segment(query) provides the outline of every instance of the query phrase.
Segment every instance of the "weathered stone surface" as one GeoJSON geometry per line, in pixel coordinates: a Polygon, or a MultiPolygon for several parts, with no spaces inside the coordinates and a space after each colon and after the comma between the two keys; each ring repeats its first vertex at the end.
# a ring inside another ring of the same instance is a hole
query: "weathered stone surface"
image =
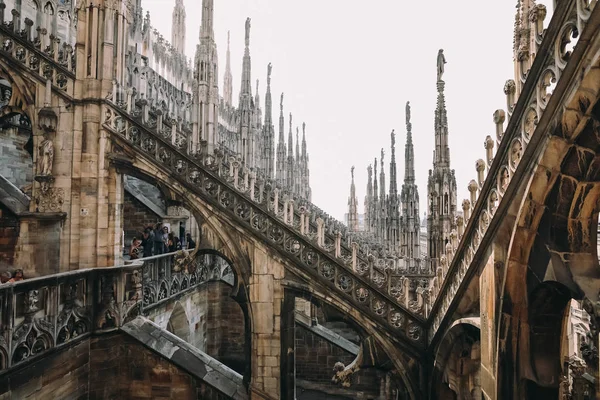
{"type": "Polygon", "coordinates": [[[232,397],[237,393],[245,393],[245,389],[242,383],[242,376],[218,361],[212,358],[169,332],[165,331],[148,319],[142,317],[138,317],[121,328],[124,332],[143,343],[151,349],[174,364],[190,373],[195,378],[205,382],[225,395],[232,397]],[[148,340],[148,337],[152,338],[152,332],[159,332],[158,340],[148,340]]]}

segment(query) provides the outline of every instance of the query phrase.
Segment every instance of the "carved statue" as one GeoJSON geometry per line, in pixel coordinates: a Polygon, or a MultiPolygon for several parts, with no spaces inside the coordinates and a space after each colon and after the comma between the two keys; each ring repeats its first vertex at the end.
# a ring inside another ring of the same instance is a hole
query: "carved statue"
{"type": "Polygon", "coordinates": [[[25,308],[25,312],[28,313],[33,313],[39,310],[38,301],[39,290],[31,290],[26,293],[24,301],[25,308]]]}
{"type": "Polygon", "coordinates": [[[441,82],[444,71],[444,65],[446,62],[445,57],[443,53],[443,49],[440,49],[438,53],[437,60],[437,80],[441,82]]]}
{"type": "Polygon", "coordinates": [[[12,90],[10,89],[5,89],[2,93],[2,100],[0,100],[0,108],[2,108],[6,106],[10,103],[10,101],[12,94],[12,90]]]}
{"type": "Polygon", "coordinates": [[[352,182],[354,179],[354,171],[355,167],[353,165],[351,168],[351,172],[352,182]]]}
{"type": "Polygon", "coordinates": [[[406,124],[408,125],[410,124],[411,114],[410,102],[408,101],[407,101],[405,110],[406,118],[406,124]]]}
{"type": "Polygon", "coordinates": [[[280,109],[283,110],[283,104],[284,94],[282,91],[280,99],[280,109]]]}
{"type": "Polygon", "coordinates": [[[305,130],[306,124],[304,121],[302,125],[303,131],[303,135],[305,135],[305,130]]]}
{"type": "Polygon", "coordinates": [[[249,17],[246,19],[245,28],[245,42],[246,46],[249,46],[250,36],[251,19],[249,17]]]}
{"type": "Polygon", "coordinates": [[[54,151],[53,142],[44,134],[44,140],[40,144],[38,148],[38,175],[44,176],[48,176],[52,174],[52,170],[54,151]]]}
{"type": "Polygon", "coordinates": [[[392,130],[391,135],[391,147],[393,148],[395,145],[395,132],[396,131],[392,130]]]}
{"type": "Polygon", "coordinates": [[[384,150],[382,147],[381,152],[381,163],[382,171],[383,171],[384,162],[384,158],[385,152],[384,154],[384,150]]]}
{"type": "Polygon", "coordinates": [[[267,74],[268,82],[270,82],[271,75],[272,71],[272,64],[269,62],[267,69],[267,74]]]}

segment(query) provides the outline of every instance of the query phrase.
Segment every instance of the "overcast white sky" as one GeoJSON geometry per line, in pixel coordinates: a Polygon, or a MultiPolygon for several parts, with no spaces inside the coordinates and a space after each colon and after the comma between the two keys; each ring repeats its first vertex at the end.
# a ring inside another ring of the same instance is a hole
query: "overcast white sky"
{"type": "MultiPolygon", "coordinates": [[[[219,56],[219,85],[222,92],[228,29],[231,31],[231,56],[235,105],[239,94],[246,17],[251,17],[251,52],[253,81],[259,78],[261,102],[264,109],[267,63],[272,62],[273,115],[278,135],[279,95],[285,91],[284,110],[287,141],[288,115],[292,111],[294,127],[306,121],[313,202],[341,221],[346,211],[350,187],[350,167],[355,164],[355,178],[361,214],[366,190],[367,168],[385,147],[386,188],[389,189],[390,131],[396,130],[396,156],[399,190],[404,179],[405,103],[411,101],[416,174],[422,213],[425,209],[428,170],[432,167],[436,94],[436,60],[438,49],[443,48],[447,62],[444,76],[452,167],[456,170],[459,206],[468,195],[467,183],[476,176],[475,161],[486,156],[483,145],[486,135],[494,136],[493,111],[505,107],[504,82],[513,77],[512,44],[516,1],[498,0],[440,0],[418,1],[375,0],[368,2],[349,0],[215,0],[214,28],[219,56]]],[[[171,15],[175,0],[142,0],[143,9],[150,11],[152,24],[170,41],[171,35],[171,15]]],[[[201,16],[201,0],[183,0],[186,8],[187,56],[193,58],[198,39],[201,16]]],[[[541,0],[548,8],[547,26],[552,10],[552,0],[541,0]]]]}

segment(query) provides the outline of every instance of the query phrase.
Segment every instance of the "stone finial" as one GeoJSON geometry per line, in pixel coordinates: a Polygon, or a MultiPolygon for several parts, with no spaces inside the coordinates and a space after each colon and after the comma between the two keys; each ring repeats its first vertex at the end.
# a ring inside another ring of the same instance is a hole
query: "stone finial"
{"type": "Polygon", "coordinates": [[[484,176],[486,165],[485,161],[482,159],[478,159],[476,162],[476,169],[478,181],[479,188],[481,188],[483,185],[485,181],[485,176],[484,176]]]}
{"type": "Polygon", "coordinates": [[[494,142],[490,135],[487,135],[484,144],[484,146],[486,150],[486,159],[488,166],[492,166],[491,165],[493,161],[493,154],[494,142]]]}
{"type": "Polygon", "coordinates": [[[249,17],[246,19],[245,26],[245,43],[246,47],[248,47],[250,42],[250,34],[251,20],[249,17]]]}
{"type": "Polygon", "coordinates": [[[507,80],[504,86],[504,92],[506,96],[507,104],[507,108],[510,114],[512,111],[515,103],[516,85],[515,81],[511,79],[510,79],[508,80],[507,80]]]}
{"type": "Polygon", "coordinates": [[[470,215],[471,203],[468,199],[464,199],[462,203],[463,213],[465,221],[465,222],[469,220],[470,215]]]}
{"type": "Polygon", "coordinates": [[[447,266],[447,257],[445,255],[441,255],[440,258],[440,264],[443,269],[447,266]]]}
{"type": "Polygon", "coordinates": [[[456,220],[457,230],[457,232],[459,240],[461,239],[464,233],[464,219],[462,216],[458,216],[456,220]]]}
{"type": "Polygon", "coordinates": [[[493,116],[493,120],[496,126],[496,137],[499,143],[501,141],[504,133],[503,124],[505,120],[505,114],[504,110],[500,109],[499,109],[494,112],[493,116]]]}
{"type": "Polygon", "coordinates": [[[478,185],[476,181],[475,180],[471,180],[469,183],[468,187],[469,193],[470,191],[471,203],[471,204],[473,208],[476,203],[477,195],[478,185]]]}
{"type": "Polygon", "coordinates": [[[452,244],[453,249],[456,249],[458,245],[458,234],[456,230],[452,230],[450,233],[450,241],[452,244]]]}
{"type": "Polygon", "coordinates": [[[282,91],[280,99],[280,110],[283,111],[283,104],[284,94],[282,91]]]}

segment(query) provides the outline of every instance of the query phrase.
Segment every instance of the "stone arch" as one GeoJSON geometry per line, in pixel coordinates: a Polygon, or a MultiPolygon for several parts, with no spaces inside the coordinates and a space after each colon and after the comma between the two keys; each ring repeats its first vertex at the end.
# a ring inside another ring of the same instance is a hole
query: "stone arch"
{"type": "Polygon", "coordinates": [[[233,268],[235,262],[219,251],[214,249],[203,249],[198,252],[215,255],[223,260],[231,269],[233,277],[233,282],[223,278],[222,281],[232,287],[229,296],[239,307],[242,312],[244,320],[244,361],[245,359],[244,371],[241,371],[245,383],[249,384],[251,378],[252,366],[252,356],[251,352],[252,346],[252,318],[251,307],[246,287],[238,273],[233,268]]]}
{"type": "Polygon", "coordinates": [[[360,311],[355,309],[348,309],[343,303],[334,293],[326,293],[322,292],[313,286],[296,284],[291,284],[285,289],[294,293],[295,296],[303,298],[311,302],[315,302],[325,304],[345,314],[352,325],[363,339],[368,339],[383,351],[396,371],[406,391],[406,396],[411,399],[418,399],[423,398],[424,390],[419,385],[419,369],[416,365],[419,361],[407,354],[404,348],[390,336],[377,330],[372,324],[361,321],[362,317],[360,311]]]}
{"type": "MultiPolygon", "coordinates": [[[[233,230],[226,227],[220,220],[215,211],[201,199],[169,177],[169,173],[162,172],[158,165],[150,164],[138,158],[133,162],[113,160],[113,165],[119,173],[131,175],[160,187],[164,193],[169,193],[177,196],[193,214],[198,221],[202,220],[211,231],[218,237],[222,247],[218,249],[223,256],[230,261],[232,268],[240,279],[240,283],[236,287],[236,292],[242,286],[247,284],[251,271],[248,256],[241,248],[233,230]]],[[[113,143],[116,152],[120,152],[119,146],[113,143]]]]}
{"type": "MultiPolygon", "coordinates": [[[[222,247],[218,249],[203,249],[198,251],[216,255],[225,260],[232,271],[235,279],[232,285],[230,296],[241,307],[244,317],[244,329],[245,343],[244,347],[246,364],[242,379],[247,386],[250,382],[252,370],[251,357],[252,342],[253,318],[247,287],[251,271],[248,256],[240,249],[239,241],[234,239],[232,230],[227,229],[213,213],[210,207],[205,204],[202,200],[162,172],[157,165],[148,164],[142,160],[136,159],[134,163],[114,161],[113,165],[119,173],[131,175],[160,187],[161,191],[172,198],[177,197],[195,217],[198,221],[202,220],[211,231],[218,237],[222,247]]],[[[117,145],[113,144],[115,150],[120,151],[117,145]]]]}
{"type": "Polygon", "coordinates": [[[178,300],[176,301],[174,307],[167,324],[167,330],[188,343],[190,335],[190,324],[185,310],[178,300]]]}
{"type": "Polygon", "coordinates": [[[521,196],[514,201],[520,206],[509,219],[516,218],[510,240],[501,291],[500,318],[498,326],[498,398],[535,398],[541,396],[557,396],[561,366],[541,365],[538,348],[547,340],[534,335],[536,324],[548,325],[549,337],[561,337],[563,328],[562,313],[569,299],[583,299],[592,316],[592,324],[596,324],[593,304],[597,302],[600,285],[600,271],[596,246],[596,234],[600,201],[600,57],[596,56],[581,68],[582,78],[565,102],[566,106],[552,118],[546,130],[538,129],[533,137],[535,166],[532,176],[520,185],[521,196]],[[539,321],[535,314],[540,308],[545,311],[544,300],[556,307],[550,319],[560,322],[539,321]],[[551,391],[541,391],[549,386],[551,391]]]}
{"type": "Polygon", "coordinates": [[[480,375],[481,348],[480,317],[475,317],[457,319],[446,331],[434,352],[434,363],[429,398],[434,399],[446,400],[466,398],[482,399],[480,375]]]}

